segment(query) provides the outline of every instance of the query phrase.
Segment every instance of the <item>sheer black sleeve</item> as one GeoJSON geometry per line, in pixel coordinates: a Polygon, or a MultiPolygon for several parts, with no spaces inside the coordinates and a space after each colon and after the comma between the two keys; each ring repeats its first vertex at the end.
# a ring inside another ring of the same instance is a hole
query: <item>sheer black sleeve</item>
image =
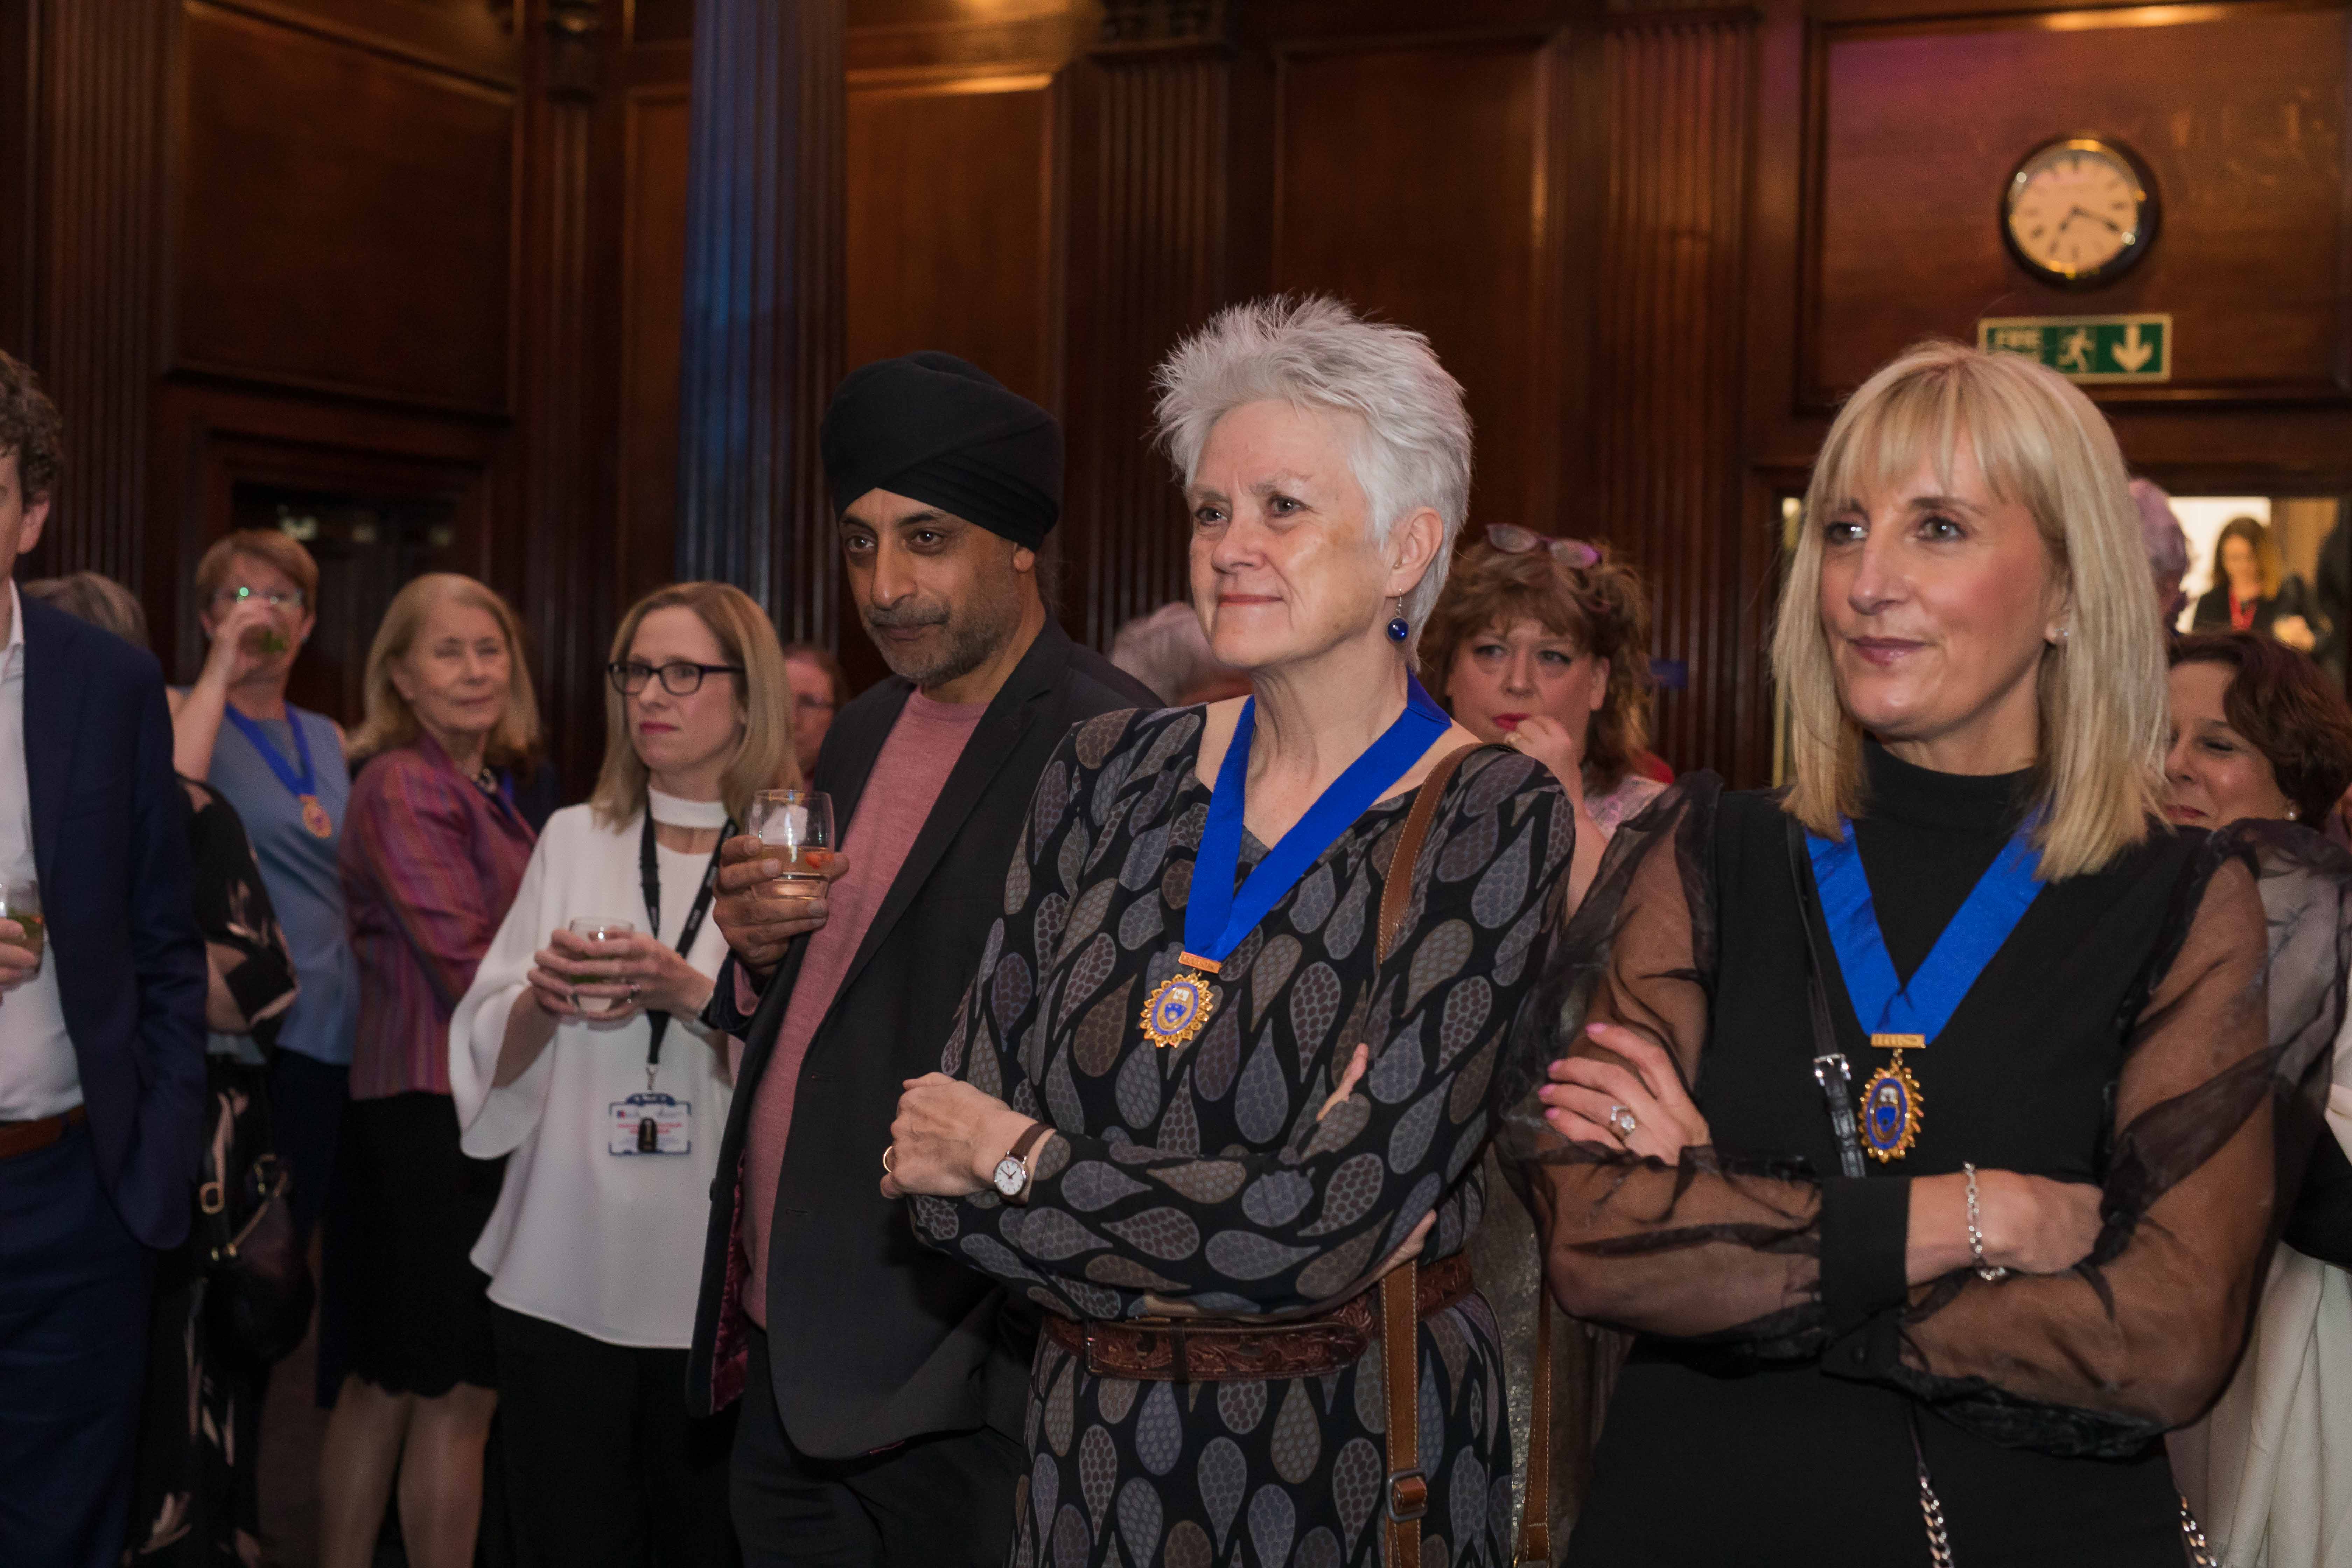
{"type": "Polygon", "coordinates": [[[1695,1082],[1709,1036],[1716,908],[1710,852],[1718,785],[1704,776],[1685,782],[1618,835],[1589,899],[1556,951],[1497,1079],[1500,1148],[1546,1238],[1548,1278],[1568,1311],[1641,1332],[1710,1344],[1750,1361],[1819,1358],[1830,1373],[1902,1387],[1995,1440],[2066,1454],[2125,1454],[2199,1415],[2221,1389],[2242,1346],[2267,1256],[2317,1131],[2330,1049],[2343,1015],[2352,859],[2303,829],[2249,823],[2213,837],[2188,877],[2131,1011],[2104,1186],[2105,1227],[2091,1256],[2071,1272],[1985,1283],[1965,1270],[1914,1289],[1849,1331],[1828,1321],[1822,1280],[1822,1183],[1808,1169],[1736,1162],[1709,1148],[1687,1148],[1677,1166],[1563,1140],[1545,1123],[1534,1092],[1561,1048],[1594,1053],[1581,1026],[1604,1018],[1649,1032],[1695,1082]]]}

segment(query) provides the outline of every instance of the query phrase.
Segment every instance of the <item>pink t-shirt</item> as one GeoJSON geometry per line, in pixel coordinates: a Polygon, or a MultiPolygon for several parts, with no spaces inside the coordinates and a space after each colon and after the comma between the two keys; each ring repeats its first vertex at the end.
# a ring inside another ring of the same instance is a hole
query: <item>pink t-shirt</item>
{"type": "Polygon", "coordinates": [[[828,923],[810,936],[770,1061],[755,1094],[745,1166],[741,1237],[749,1267],[741,1302],[749,1318],[765,1329],[766,1257],[777,1185],[792,1121],[798,1076],[809,1043],[833,1005],[837,990],[986,705],[939,703],[913,692],[881,749],[842,841],[851,867],[828,890],[828,923]]]}

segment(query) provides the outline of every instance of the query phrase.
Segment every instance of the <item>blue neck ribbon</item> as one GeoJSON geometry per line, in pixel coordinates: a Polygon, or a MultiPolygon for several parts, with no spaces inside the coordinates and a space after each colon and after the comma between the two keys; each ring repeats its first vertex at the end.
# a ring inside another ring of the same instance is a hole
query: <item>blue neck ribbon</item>
{"type": "Polygon", "coordinates": [[[2042,889],[2038,857],[2028,841],[2033,823],[2029,819],[1996,856],[1906,985],[1899,982],[1880,926],[1851,823],[1842,821],[1843,837],[1837,842],[1808,834],[1807,842],[1824,921],[1850,999],[1865,1033],[1917,1035],[1933,1041],[2042,889]]]}
{"type": "Polygon", "coordinates": [[[1188,952],[1220,963],[1306,874],[1335,841],[1446,732],[1453,721],[1410,674],[1406,707],[1394,722],[1334,781],[1251,872],[1236,895],[1235,883],[1243,826],[1247,766],[1255,726],[1255,698],[1246,700],[1218,773],[1187,900],[1183,941],[1188,952]]]}
{"type": "Polygon", "coordinates": [[[225,717],[245,736],[285,787],[298,797],[316,796],[316,774],[307,737],[298,717],[289,705],[287,720],[300,763],[299,775],[257,721],[239,711],[232,703],[224,707],[225,717]]]}

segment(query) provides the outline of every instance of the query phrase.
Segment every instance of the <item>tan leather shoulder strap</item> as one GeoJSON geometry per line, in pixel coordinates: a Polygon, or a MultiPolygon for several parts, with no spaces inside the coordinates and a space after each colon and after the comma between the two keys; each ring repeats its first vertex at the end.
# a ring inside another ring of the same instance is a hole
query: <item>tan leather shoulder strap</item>
{"type": "MultiPolygon", "coordinates": [[[[1418,1266],[1410,1260],[1381,1278],[1381,1295],[1388,1476],[1382,1492],[1385,1568],[1420,1568],[1420,1521],[1426,1511],[1430,1489],[1418,1451],[1419,1312],[1418,1266]]],[[[1467,743],[1442,758],[1423,779],[1408,816],[1386,874],[1378,918],[1376,958],[1384,963],[1391,952],[1410,900],[1415,865],[1445,788],[1461,764],[1478,746],[1467,743]]]]}
{"type": "Polygon", "coordinates": [[[1418,1267],[1410,1260],[1389,1272],[1380,1282],[1385,1405],[1385,1440],[1389,1470],[1381,1493],[1385,1568],[1420,1568],[1420,1521],[1426,1513],[1430,1489],[1418,1451],[1418,1267]]]}
{"type": "Polygon", "coordinates": [[[1442,757],[1425,777],[1411,808],[1385,879],[1379,913],[1376,957],[1384,963],[1391,952],[1410,899],[1413,869],[1445,788],[1456,770],[1480,745],[1471,742],[1442,757]]]}

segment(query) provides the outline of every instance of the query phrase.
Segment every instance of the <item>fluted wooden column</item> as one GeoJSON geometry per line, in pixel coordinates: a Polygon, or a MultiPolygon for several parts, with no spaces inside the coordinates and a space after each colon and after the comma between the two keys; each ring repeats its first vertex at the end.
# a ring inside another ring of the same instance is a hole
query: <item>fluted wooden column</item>
{"type": "Polygon", "coordinates": [[[1073,579],[1066,598],[1084,608],[1073,634],[1103,647],[1121,623],[1188,594],[1183,510],[1164,458],[1150,446],[1151,370],[1184,331],[1201,323],[1228,296],[1228,125],[1234,57],[1222,5],[1147,0],[1113,0],[1104,7],[1103,36],[1086,58],[1073,142],[1082,161],[1074,175],[1070,279],[1072,317],[1091,323],[1070,371],[1071,435],[1067,542],[1073,579]]]}
{"type": "Polygon", "coordinates": [[[169,0],[79,0],[41,8],[35,69],[39,117],[33,163],[37,212],[9,215],[10,226],[31,221],[35,228],[32,332],[16,350],[27,354],[64,418],[68,466],[37,569],[46,574],[96,569],[140,593],[152,588],[168,599],[179,584],[146,583],[150,406],[160,362],[158,258],[163,229],[166,51],[173,6],[169,0]]]}
{"type": "Polygon", "coordinates": [[[1749,581],[1739,542],[1739,393],[1745,326],[1741,272],[1757,22],[1751,14],[1717,13],[1612,16],[1601,46],[1606,173],[1593,305],[1592,510],[1595,530],[1633,552],[1648,577],[1655,613],[1654,649],[1689,668],[1689,689],[1661,693],[1654,748],[1676,764],[1738,756],[1754,703],[1769,700],[1757,659],[1764,587],[1749,581]]]}
{"type": "Polygon", "coordinates": [[[698,0],[695,18],[686,290],[683,328],[677,563],[680,577],[719,578],[743,586],[769,608],[785,638],[832,643],[838,628],[838,567],[817,445],[819,420],[843,370],[844,0],[698,0]]]}
{"type": "Polygon", "coordinates": [[[552,758],[569,780],[590,775],[603,729],[603,674],[615,569],[609,548],[610,444],[591,434],[603,363],[592,352],[591,167],[605,37],[600,0],[530,0],[523,20],[536,30],[529,49],[524,104],[523,306],[520,421],[523,528],[496,539],[495,575],[520,587],[518,601],[530,623],[552,758]]]}

